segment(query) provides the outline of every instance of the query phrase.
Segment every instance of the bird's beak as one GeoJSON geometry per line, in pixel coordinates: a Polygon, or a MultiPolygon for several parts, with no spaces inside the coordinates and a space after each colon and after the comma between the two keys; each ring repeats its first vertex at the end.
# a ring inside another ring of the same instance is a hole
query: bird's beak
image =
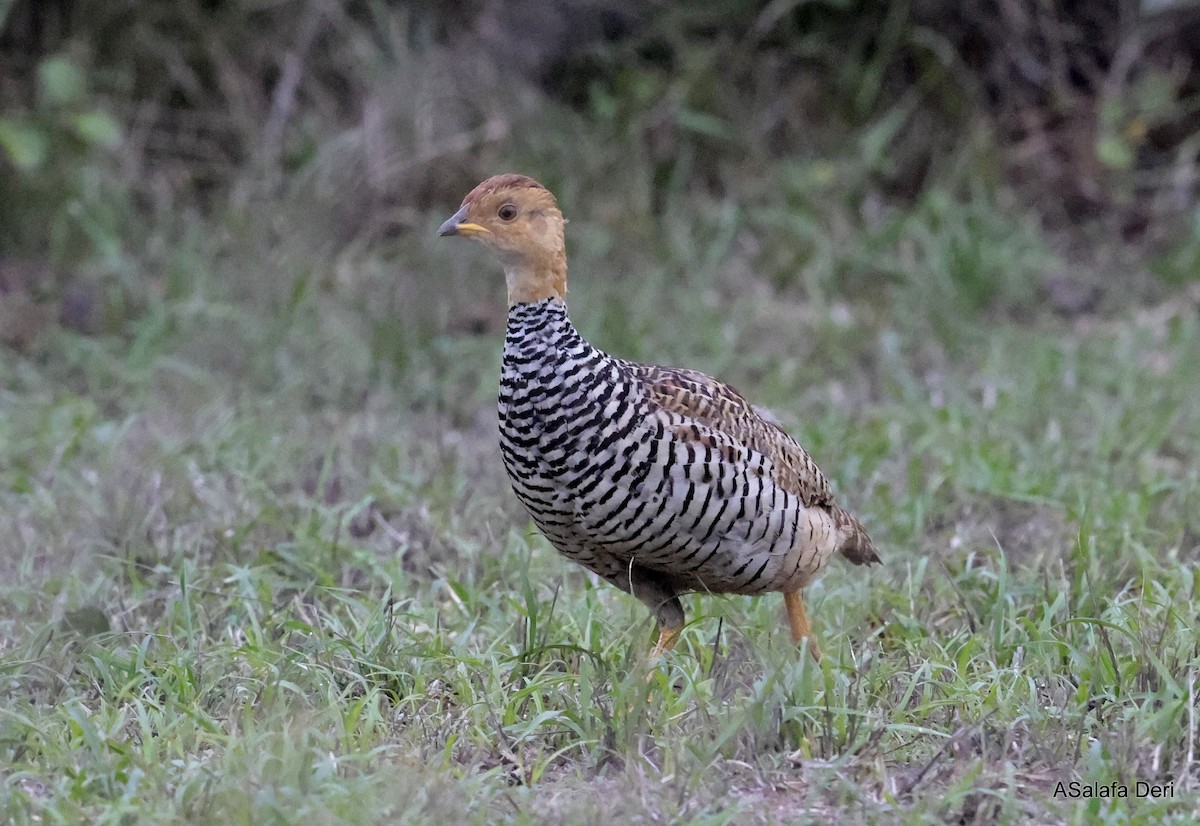
{"type": "Polygon", "coordinates": [[[440,226],[438,232],[438,236],[451,236],[460,235],[468,237],[491,234],[487,228],[477,224],[464,221],[467,208],[463,207],[440,226]]]}

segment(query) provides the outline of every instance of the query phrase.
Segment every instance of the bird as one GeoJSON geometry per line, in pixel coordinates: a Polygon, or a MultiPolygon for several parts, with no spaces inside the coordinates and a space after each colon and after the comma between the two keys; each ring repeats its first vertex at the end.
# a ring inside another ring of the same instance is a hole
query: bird
{"type": "Polygon", "coordinates": [[[498,399],[500,453],[514,493],[556,551],[646,604],[657,621],[658,638],[649,658],[655,662],[678,642],[686,621],[679,595],[697,593],[755,595],[782,592],[792,638],[818,662],[823,655],[807,614],[802,590],[837,554],[860,566],[880,562],[879,552],[860,521],[836,502],[828,480],[805,449],[733,387],[696,370],[643,364],[611,355],[585,341],[568,317],[565,220],[551,191],[533,179],[515,172],[490,177],[467,193],[458,210],[439,227],[438,234],[478,240],[496,256],[506,278],[508,309],[498,399]]]}

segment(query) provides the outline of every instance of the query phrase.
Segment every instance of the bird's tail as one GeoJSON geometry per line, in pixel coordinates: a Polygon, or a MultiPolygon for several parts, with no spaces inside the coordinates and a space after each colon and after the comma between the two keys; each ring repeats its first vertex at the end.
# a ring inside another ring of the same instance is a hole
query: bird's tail
{"type": "Polygon", "coordinates": [[[838,506],[835,512],[835,520],[839,531],[840,539],[838,551],[850,561],[859,565],[872,564],[881,562],[878,550],[861,523],[853,515],[838,506]]]}

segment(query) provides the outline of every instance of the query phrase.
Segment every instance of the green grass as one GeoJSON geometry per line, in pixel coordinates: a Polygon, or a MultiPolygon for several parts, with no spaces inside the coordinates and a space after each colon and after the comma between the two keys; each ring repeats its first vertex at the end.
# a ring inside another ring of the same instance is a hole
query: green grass
{"type": "MultiPolygon", "coordinates": [[[[500,336],[453,333],[452,317],[473,300],[496,298],[502,284],[480,253],[415,235],[395,278],[448,280],[456,290],[419,308],[440,307],[436,324],[374,301],[395,264],[368,252],[342,264],[359,282],[319,289],[320,271],[246,303],[237,255],[182,245],[175,265],[191,267],[192,286],[154,303],[125,340],[47,333],[28,354],[6,353],[0,368],[0,687],[0,814],[6,822],[467,823],[610,820],[636,822],[1191,822],[1197,805],[1195,513],[1200,502],[1200,386],[1193,371],[1200,324],[1182,294],[1151,312],[1120,301],[1103,317],[1064,322],[1037,309],[1033,278],[1054,255],[986,201],[927,202],[882,228],[843,229],[855,243],[797,265],[811,287],[755,279],[743,245],[776,214],[768,203],[733,214],[699,204],[664,223],[666,251],[636,254],[580,203],[573,206],[573,312],[584,332],[616,352],[714,370],[778,413],[821,462],[879,540],[886,564],[867,573],[836,564],[809,592],[827,658],[819,667],[793,650],[777,599],[692,597],[683,644],[647,682],[652,623],[641,606],[560,559],[532,529],[509,493],[495,450],[492,404],[500,336]],[[1080,801],[1054,798],[1056,783],[1174,783],[1173,798],[1080,801]]],[[[255,277],[270,281],[287,263],[265,255],[255,277]]]]}

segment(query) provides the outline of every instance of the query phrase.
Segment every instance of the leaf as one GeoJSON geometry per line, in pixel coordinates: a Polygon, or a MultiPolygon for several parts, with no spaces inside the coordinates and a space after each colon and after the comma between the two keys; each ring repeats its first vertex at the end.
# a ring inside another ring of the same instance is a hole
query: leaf
{"type": "Polygon", "coordinates": [[[0,146],[15,166],[23,172],[31,172],[39,168],[45,159],[46,153],[45,139],[40,131],[28,125],[0,118],[0,146]]]}
{"type": "Polygon", "coordinates": [[[120,127],[112,117],[103,111],[96,110],[77,115],[73,118],[72,125],[73,129],[78,136],[90,145],[108,148],[114,148],[120,144],[122,137],[120,127]]]}
{"type": "Polygon", "coordinates": [[[1134,162],[1133,152],[1127,143],[1117,135],[1109,133],[1100,136],[1096,142],[1095,148],[1096,156],[1103,164],[1111,169],[1123,170],[1131,168],[1134,162]]]}
{"type": "Polygon", "coordinates": [[[68,59],[56,56],[45,59],[38,67],[38,76],[41,98],[44,103],[53,106],[59,106],[72,103],[81,99],[85,91],[85,80],[82,71],[68,59]]]}
{"type": "Polygon", "coordinates": [[[700,135],[721,140],[733,140],[734,132],[726,121],[718,117],[705,113],[689,109],[682,109],[676,113],[675,119],[678,126],[683,129],[700,135]]]}
{"type": "Polygon", "coordinates": [[[859,140],[860,154],[865,163],[873,170],[883,170],[888,160],[888,151],[895,138],[909,120],[917,105],[918,99],[915,95],[909,94],[878,119],[864,132],[859,140]]]}

